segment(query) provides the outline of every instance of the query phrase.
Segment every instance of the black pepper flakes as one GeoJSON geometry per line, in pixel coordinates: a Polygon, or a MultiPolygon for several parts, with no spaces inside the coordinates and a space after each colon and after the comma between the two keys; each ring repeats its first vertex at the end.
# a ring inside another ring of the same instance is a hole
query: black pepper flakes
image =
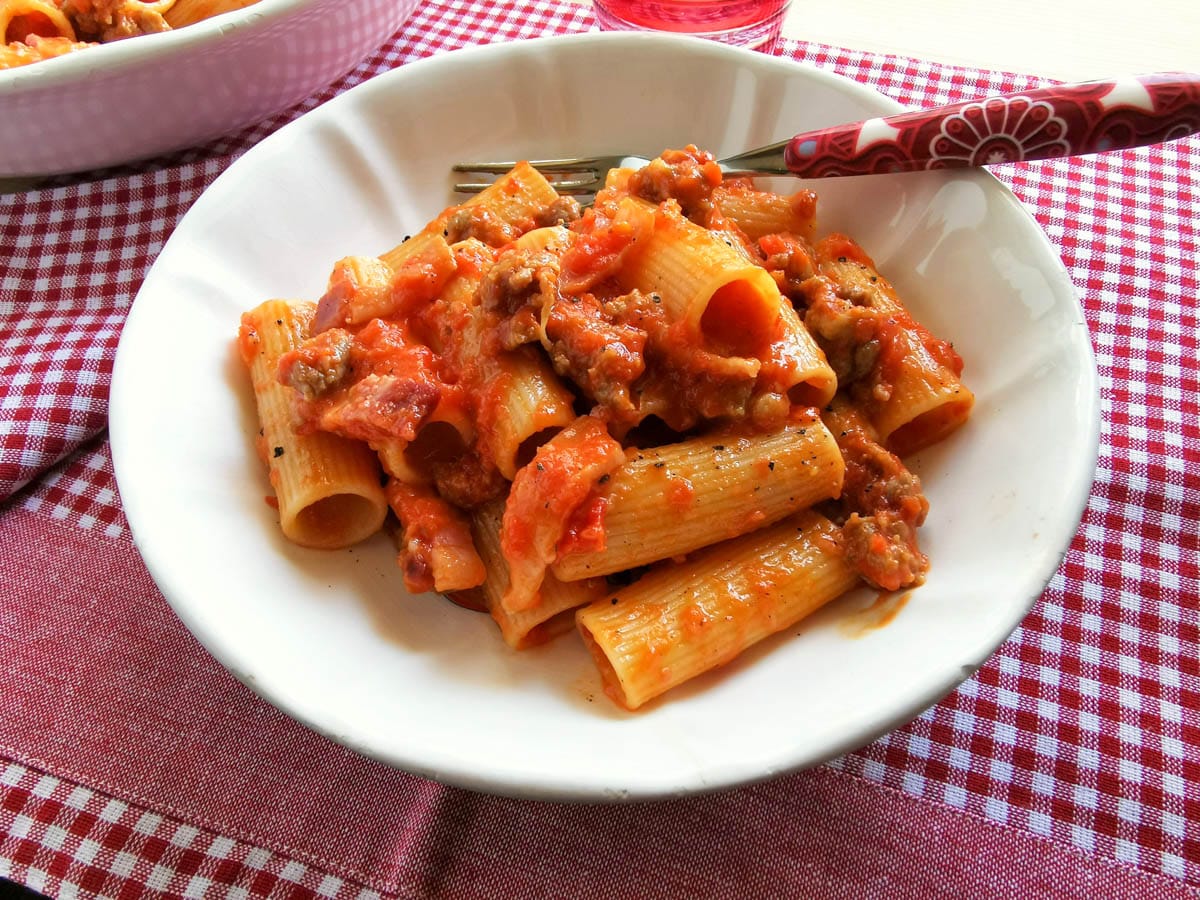
{"type": "Polygon", "coordinates": [[[613,596],[610,601],[611,605],[617,605],[619,601],[619,597],[613,596]]]}
{"type": "Polygon", "coordinates": [[[774,471],[775,466],[775,462],[772,460],[768,460],[767,466],[768,466],[769,471],[774,471]]]}
{"type": "Polygon", "coordinates": [[[726,449],[725,445],[719,444],[713,446],[713,450],[718,452],[723,451],[726,449]]]}
{"type": "Polygon", "coordinates": [[[284,455],[285,451],[282,446],[275,446],[273,449],[273,457],[278,458],[284,455]]]}

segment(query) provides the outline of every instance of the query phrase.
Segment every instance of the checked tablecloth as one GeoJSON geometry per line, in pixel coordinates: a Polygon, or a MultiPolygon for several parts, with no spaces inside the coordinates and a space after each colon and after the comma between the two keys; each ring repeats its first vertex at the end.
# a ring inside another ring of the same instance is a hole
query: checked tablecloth
{"type": "MultiPolygon", "coordinates": [[[[170,611],[138,558],[121,511],[104,431],[112,360],[126,313],[155,255],[190,204],[239,153],[291,118],[379,71],[467,45],[594,28],[588,8],[571,4],[431,2],[348,77],[290,112],[206,147],[125,169],[54,180],[36,189],[0,197],[0,876],[55,896],[414,896],[1193,896],[1200,885],[1200,688],[1197,599],[1200,588],[1200,417],[1195,209],[1200,140],[1078,160],[1025,165],[998,172],[1035,215],[1061,253],[1080,294],[1097,353],[1104,418],[1093,494],[1065,561],[1021,627],[972,678],[913,722],[860,750],[814,770],[703,798],[621,806],[574,806],[491,798],[426,782],[365,759],[297,725],[254,696],[208,656],[170,611]]],[[[913,107],[1030,87],[1036,80],[783,41],[771,51],[851,76],[913,107]]]]}

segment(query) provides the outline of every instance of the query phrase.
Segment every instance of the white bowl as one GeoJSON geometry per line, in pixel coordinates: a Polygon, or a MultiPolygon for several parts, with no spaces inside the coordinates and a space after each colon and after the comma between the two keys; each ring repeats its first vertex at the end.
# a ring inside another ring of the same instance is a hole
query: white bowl
{"type": "Polygon", "coordinates": [[[933,332],[955,342],[978,400],[973,420],[950,440],[914,459],[932,506],[922,538],[933,572],[886,628],[860,629],[854,614],[875,598],[865,589],[840,600],[801,627],[771,638],[736,662],[630,715],[605,699],[591,661],[576,635],[524,654],[507,650],[490,619],[431,596],[406,596],[390,543],[381,537],[353,551],[322,553],[292,547],[280,534],[252,442],[257,429],[248,382],[232,347],[240,312],[269,297],[313,297],[322,290],[333,261],[346,254],[384,252],[453,201],[448,165],[455,160],[620,151],[646,154],[691,141],[726,154],[811,128],[892,111],[896,105],[861,85],[791,62],[695,40],[635,34],[595,34],[463,50],[409,65],[359,86],[264,140],[230,167],[193,206],[166,245],[133,306],[118,353],[112,393],[111,433],[118,481],[134,537],[155,579],[186,625],[234,674],[280,708],[338,741],[411,772],[471,788],[531,797],[604,799],[673,795],[733,785],[819,762],[861,745],[913,717],[972,673],[1013,630],[1052,576],[1076,529],[1093,475],[1099,428],[1097,384],[1086,324],[1058,254],[1012,194],[985,171],[842,179],[816,183],[824,226],[857,236],[933,332]]]}
{"type": "Polygon", "coordinates": [[[105,44],[27,66],[0,71],[0,177],[33,176],[86,170],[133,161],[205,142],[287,108],[342,75],[394,33],[417,5],[417,0],[261,0],[256,4],[176,30],[105,44]]]}

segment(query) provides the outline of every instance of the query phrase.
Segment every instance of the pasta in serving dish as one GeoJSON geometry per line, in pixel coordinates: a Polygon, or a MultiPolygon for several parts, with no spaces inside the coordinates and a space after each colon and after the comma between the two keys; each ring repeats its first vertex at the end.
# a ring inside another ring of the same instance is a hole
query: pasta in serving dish
{"type": "Polygon", "coordinates": [[[384,256],[339,260],[319,302],[269,301],[244,314],[237,344],[252,376],[261,427],[259,449],[268,466],[284,534],[305,547],[344,547],[386,526],[395,530],[405,585],[413,592],[437,591],[490,612],[507,643],[520,650],[576,627],[596,660],[610,697],[631,710],[792,624],[863,580],[889,591],[918,585],[929,567],[915,537],[929,505],[899,456],[941,440],[966,421],[974,398],[960,380],[962,362],[951,346],[916,323],[868,255],[844,234],[816,235],[816,197],[807,190],[785,197],[721,175],[709,154],[692,147],[666,152],[640,171],[617,170],[586,212],[523,163],[475,198],[451,207],[384,256]]]}
{"type": "Polygon", "coordinates": [[[258,0],[0,0],[0,69],[26,65],[107,42],[180,28],[219,14],[252,5],[258,0]]]}

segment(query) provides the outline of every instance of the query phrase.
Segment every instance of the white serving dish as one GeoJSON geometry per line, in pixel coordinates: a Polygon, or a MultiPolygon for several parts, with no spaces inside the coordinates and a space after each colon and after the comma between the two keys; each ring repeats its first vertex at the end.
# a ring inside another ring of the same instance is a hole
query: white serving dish
{"type": "Polygon", "coordinates": [[[129,162],[203,143],[285,109],[341,76],[394,33],[417,5],[417,0],[261,0],[256,4],[176,30],[113,42],[0,73],[0,178],[76,172],[129,162]]]}
{"type": "Polygon", "coordinates": [[[905,295],[916,316],[960,351],[977,401],[973,420],[953,438],[913,459],[932,506],[922,538],[933,572],[886,628],[859,629],[854,615],[875,598],[865,589],[836,602],[815,618],[636,713],[621,712],[604,697],[590,659],[574,634],[526,654],[507,650],[489,619],[436,598],[406,596],[390,543],[382,537],[352,551],[319,554],[289,545],[264,499],[267,480],[252,448],[256,424],[250,392],[232,345],[240,313],[266,298],[319,295],[334,260],[349,253],[382,253],[454,201],[448,167],[453,160],[629,152],[647,155],[692,141],[724,155],[801,131],[896,110],[896,104],[863,86],[803,65],[705,42],[641,34],[592,34],[459,51],[403,67],[359,86],[272,135],[244,155],[199,198],[168,241],[133,306],[120,346],[112,391],[111,432],[120,491],[139,549],[167,598],[198,639],[240,679],[289,714],[348,746],[409,771],[465,787],[527,797],[601,800],[679,795],[762,779],[839,755],[912,718],[974,672],[1019,623],[1060,563],[1089,494],[1099,434],[1097,382],[1085,320],[1059,256],[1031,216],[1002,184],[983,171],[839,179],[817,183],[823,230],[843,230],[858,238],[905,295]]]}

